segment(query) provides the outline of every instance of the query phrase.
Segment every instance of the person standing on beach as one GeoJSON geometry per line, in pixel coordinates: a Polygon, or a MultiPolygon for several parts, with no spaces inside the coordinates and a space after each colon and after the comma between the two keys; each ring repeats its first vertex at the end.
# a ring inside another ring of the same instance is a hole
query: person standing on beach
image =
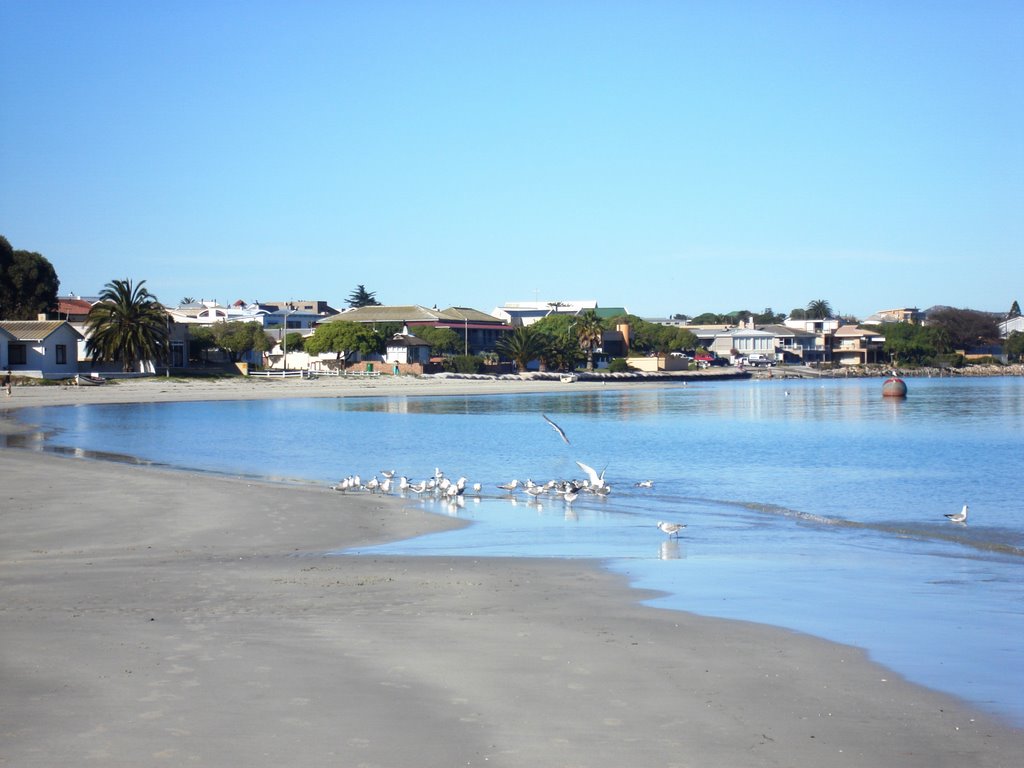
{"type": "Polygon", "coordinates": [[[8,369],[5,373],[3,380],[3,385],[5,392],[6,396],[11,397],[11,371],[8,369]]]}

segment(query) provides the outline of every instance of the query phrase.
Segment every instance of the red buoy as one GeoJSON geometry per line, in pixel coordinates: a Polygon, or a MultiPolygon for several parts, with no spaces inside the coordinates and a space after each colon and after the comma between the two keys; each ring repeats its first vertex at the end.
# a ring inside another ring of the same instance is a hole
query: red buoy
{"type": "Polygon", "coordinates": [[[886,380],[883,384],[882,393],[884,397],[890,397],[903,398],[907,396],[907,385],[901,378],[893,377],[886,380]]]}

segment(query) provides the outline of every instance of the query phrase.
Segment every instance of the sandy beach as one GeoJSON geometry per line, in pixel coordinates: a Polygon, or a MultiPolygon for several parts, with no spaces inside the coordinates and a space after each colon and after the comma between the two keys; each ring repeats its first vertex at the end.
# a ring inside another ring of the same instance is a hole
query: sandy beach
{"type": "MultiPolygon", "coordinates": [[[[4,598],[0,614],[0,765],[207,766],[723,766],[1017,766],[1024,751],[1024,733],[953,698],[907,683],[857,650],[784,630],[645,607],[624,579],[586,561],[326,556],[328,550],[390,540],[460,524],[395,498],[344,496],[325,488],[287,486],[71,458],[9,448],[0,451],[3,490],[0,511],[0,566],[4,598]]],[[[269,397],[464,394],[604,386],[582,383],[382,379],[294,381],[134,381],[99,387],[19,387],[0,406],[0,430],[19,429],[5,410],[57,404],[269,397]]]]}

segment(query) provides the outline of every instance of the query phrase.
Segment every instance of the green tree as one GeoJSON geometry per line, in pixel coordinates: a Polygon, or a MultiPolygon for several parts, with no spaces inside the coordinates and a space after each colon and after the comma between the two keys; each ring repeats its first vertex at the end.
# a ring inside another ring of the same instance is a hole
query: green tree
{"type": "Polygon", "coordinates": [[[583,359],[575,332],[576,317],[567,313],[552,313],[529,327],[543,336],[543,349],[539,357],[545,369],[557,371],[573,371],[583,359]]]}
{"type": "Polygon", "coordinates": [[[592,310],[586,310],[578,315],[575,329],[580,348],[587,354],[587,370],[591,372],[594,368],[593,356],[596,349],[601,345],[604,328],[598,315],[592,310]]]}
{"type": "MultiPolygon", "coordinates": [[[[51,263],[39,253],[20,250],[11,250],[9,262],[5,253],[0,254],[0,315],[3,319],[26,320],[35,320],[39,314],[55,313],[58,305],[57,296],[60,283],[55,270],[51,263]]],[[[6,252],[11,247],[4,238],[0,251],[6,252]]]]}
{"type": "Polygon", "coordinates": [[[1017,300],[1014,300],[1008,313],[1007,319],[1010,319],[1021,316],[1021,312],[1019,304],[1017,300]]]}
{"type": "Polygon", "coordinates": [[[14,256],[14,251],[8,240],[4,236],[0,235],[0,319],[8,319],[6,297],[7,287],[8,271],[13,262],[14,256]]]}
{"type": "Polygon", "coordinates": [[[348,363],[350,357],[356,353],[371,354],[379,351],[383,341],[380,335],[363,324],[341,320],[322,323],[305,342],[305,352],[314,356],[326,353],[335,353],[336,359],[348,363]]]}
{"type": "Polygon", "coordinates": [[[1011,359],[1020,362],[1024,356],[1024,333],[1017,331],[1013,331],[1009,336],[1004,343],[1003,347],[1005,352],[1011,359]]]}
{"type": "Polygon", "coordinates": [[[473,374],[483,373],[485,369],[485,363],[482,357],[475,355],[467,355],[459,354],[451,357],[448,361],[449,365],[456,373],[473,374]]]}
{"type": "Polygon", "coordinates": [[[883,349],[899,364],[911,363],[924,365],[946,350],[943,334],[935,329],[907,323],[885,323],[881,330],[885,338],[883,349]]]}
{"type": "Polygon", "coordinates": [[[526,369],[530,361],[540,358],[545,350],[545,336],[530,326],[519,326],[502,336],[496,345],[496,349],[501,355],[514,361],[521,371],[526,369]]]}
{"type": "Polygon", "coordinates": [[[465,347],[465,337],[451,328],[440,328],[428,326],[415,327],[414,335],[429,344],[434,355],[450,355],[462,353],[465,347]]]}
{"type": "Polygon", "coordinates": [[[766,307],[762,313],[754,315],[754,323],[764,325],[782,323],[785,319],[784,313],[775,313],[771,307],[766,307]]]}
{"type": "Polygon", "coordinates": [[[189,325],[189,355],[191,360],[201,360],[205,363],[207,360],[207,351],[217,348],[217,343],[213,328],[211,326],[189,325]]]}
{"type": "Polygon", "coordinates": [[[808,319],[827,319],[832,317],[832,309],[828,301],[823,299],[817,299],[808,303],[806,310],[808,319]]]}
{"type": "Polygon", "coordinates": [[[690,321],[694,325],[710,325],[721,324],[723,321],[722,316],[712,312],[706,312],[695,317],[690,321]]]}
{"type": "Polygon", "coordinates": [[[216,346],[227,354],[232,362],[237,362],[251,352],[266,352],[271,348],[272,344],[261,324],[255,322],[237,321],[218,323],[213,326],[213,330],[216,346]]]}
{"type": "Polygon", "coordinates": [[[544,346],[540,358],[547,370],[556,371],[573,371],[583,361],[584,357],[574,337],[544,334],[544,346]]]}
{"type": "Polygon", "coordinates": [[[966,309],[945,308],[928,314],[928,327],[944,332],[951,349],[964,349],[998,343],[999,338],[998,325],[994,317],[984,312],[966,309]]]}
{"type": "Polygon", "coordinates": [[[368,292],[363,284],[359,284],[350,294],[347,301],[350,307],[379,306],[380,302],[375,297],[375,292],[368,292]]]}
{"type": "Polygon", "coordinates": [[[795,308],[790,311],[789,318],[795,320],[803,320],[808,318],[808,314],[806,309],[802,308],[795,308]]]}
{"type": "Polygon", "coordinates": [[[180,300],[179,306],[189,305],[190,304],[194,304],[196,300],[192,297],[186,296],[180,300]]]}
{"type": "Polygon", "coordinates": [[[677,328],[676,327],[669,351],[691,351],[695,350],[699,343],[697,336],[687,329],[677,328]]]}
{"type": "Polygon", "coordinates": [[[288,351],[295,352],[299,352],[304,350],[305,338],[300,332],[293,332],[285,334],[285,346],[288,351]]]}
{"type": "Polygon", "coordinates": [[[130,279],[110,281],[99,296],[99,302],[92,306],[86,320],[87,336],[86,349],[96,362],[122,362],[124,372],[132,372],[138,362],[148,360],[158,361],[166,359],[167,354],[170,319],[162,305],[144,286],[144,280],[134,285],[130,279]]]}

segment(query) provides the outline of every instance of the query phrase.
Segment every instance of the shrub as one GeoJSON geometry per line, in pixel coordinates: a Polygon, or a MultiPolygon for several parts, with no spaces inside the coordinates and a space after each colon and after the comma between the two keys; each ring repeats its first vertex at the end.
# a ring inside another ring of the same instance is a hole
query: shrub
{"type": "Polygon", "coordinates": [[[483,373],[485,369],[485,362],[482,357],[474,355],[456,355],[449,359],[455,372],[470,374],[483,373]]]}
{"type": "Polygon", "coordinates": [[[613,358],[608,365],[608,371],[612,373],[622,373],[634,370],[626,361],[624,358],[613,358]]]}

